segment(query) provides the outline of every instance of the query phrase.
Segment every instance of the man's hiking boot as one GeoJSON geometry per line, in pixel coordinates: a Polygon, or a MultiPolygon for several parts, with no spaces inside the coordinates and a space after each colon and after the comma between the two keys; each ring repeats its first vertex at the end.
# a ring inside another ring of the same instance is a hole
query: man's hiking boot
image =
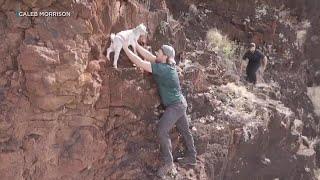
{"type": "Polygon", "coordinates": [[[271,163],[270,159],[268,158],[264,155],[263,154],[260,158],[261,163],[263,163],[265,165],[270,165],[271,163]]]}
{"type": "Polygon", "coordinates": [[[170,163],[172,164],[166,164],[159,168],[157,172],[157,176],[163,178],[169,173],[169,172],[173,174],[177,174],[177,171],[175,166],[174,163],[170,163]]]}
{"type": "Polygon", "coordinates": [[[182,164],[191,165],[193,166],[196,165],[196,159],[197,158],[188,156],[186,157],[182,157],[177,159],[178,162],[182,164]]]}

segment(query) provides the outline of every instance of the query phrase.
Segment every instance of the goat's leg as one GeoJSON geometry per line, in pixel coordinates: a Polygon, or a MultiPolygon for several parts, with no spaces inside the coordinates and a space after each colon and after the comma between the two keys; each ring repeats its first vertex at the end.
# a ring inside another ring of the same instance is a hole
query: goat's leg
{"type": "Polygon", "coordinates": [[[137,51],[136,46],[137,45],[133,44],[131,45],[135,54],[138,55],[137,51]]]}
{"type": "Polygon", "coordinates": [[[112,43],[109,48],[107,50],[107,58],[110,62],[110,54],[113,50],[112,43]]]}
{"type": "MultiPolygon", "coordinates": [[[[136,46],[137,45],[133,44],[131,45],[135,54],[138,55],[136,48],[136,46]]],[[[133,63],[132,66],[135,67],[136,67],[136,64],[133,63]]]]}
{"type": "Polygon", "coordinates": [[[117,68],[117,64],[119,57],[121,49],[122,48],[118,48],[114,51],[114,53],[115,51],[113,64],[114,68],[118,69],[117,68]]]}

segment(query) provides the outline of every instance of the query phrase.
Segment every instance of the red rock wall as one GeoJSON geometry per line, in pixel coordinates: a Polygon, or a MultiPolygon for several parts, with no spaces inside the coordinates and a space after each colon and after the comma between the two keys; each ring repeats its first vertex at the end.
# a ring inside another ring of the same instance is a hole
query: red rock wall
{"type": "MultiPolygon", "coordinates": [[[[281,132],[291,133],[291,126],[284,130],[279,128],[282,121],[290,123],[296,118],[301,118],[305,116],[293,115],[289,119],[282,120],[283,113],[275,110],[279,99],[268,101],[272,107],[245,101],[243,97],[233,95],[236,93],[221,85],[234,81],[233,76],[226,77],[224,73],[225,66],[214,53],[204,52],[205,44],[201,39],[209,27],[216,25],[227,32],[232,37],[240,37],[248,41],[245,27],[239,24],[240,17],[229,18],[228,8],[238,10],[245,17],[251,13],[242,11],[236,5],[242,4],[246,7],[252,7],[250,3],[217,1],[213,19],[204,24],[201,19],[196,19],[187,26],[173,20],[165,26],[158,27],[161,20],[168,20],[167,7],[176,15],[183,11],[188,11],[190,1],[151,1],[150,10],[145,9],[147,1],[113,0],[101,1],[26,0],[20,1],[0,0],[0,80],[0,179],[153,179],[155,170],[159,165],[159,149],[155,135],[157,121],[162,110],[155,85],[148,74],[144,74],[133,68],[125,55],[121,54],[119,62],[119,70],[114,70],[104,56],[105,47],[109,45],[109,33],[133,27],[142,22],[146,24],[150,33],[149,38],[155,47],[168,42],[173,43],[179,53],[186,49],[191,52],[179,54],[197,63],[191,66],[183,65],[182,79],[184,92],[189,102],[189,111],[199,155],[199,165],[190,170],[179,167],[179,174],[175,179],[209,179],[226,177],[232,179],[239,177],[246,179],[250,174],[249,169],[241,165],[248,162],[250,168],[256,163],[252,159],[277,152],[274,144],[287,143],[281,146],[280,152],[287,155],[280,156],[284,162],[292,164],[280,172],[261,166],[252,177],[264,179],[271,177],[311,177],[312,173],[304,172],[305,165],[312,169],[314,157],[312,152],[309,157],[302,153],[299,160],[290,161],[297,153],[301,139],[296,135],[281,134],[275,137],[271,135],[281,132]],[[71,11],[71,17],[57,17],[53,18],[37,17],[18,17],[14,14],[18,11],[71,11]],[[244,141],[243,131],[238,137],[237,131],[252,121],[257,122],[256,128],[260,128],[251,141],[244,141]],[[258,109],[257,119],[246,119],[250,112],[258,109]],[[274,138],[274,141],[263,141],[264,151],[259,151],[259,143],[266,138],[274,138]],[[289,174],[295,170],[304,171],[302,174],[289,174]],[[242,169],[241,177],[236,171],[242,169]],[[274,121],[276,126],[267,126],[274,121]],[[235,115],[229,112],[240,113],[235,115]]],[[[281,93],[276,88],[253,92],[264,100],[281,93]]],[[[254,32],[253,38],[259,41],[273,39],[269,31],[258,33],[255,28],[248,31],[254,32]]],[[[174,130],[173,137],[175,156],[182,152],[180,138],[174,130]]],[[[284,165],[278,162],[274,167],[278,168],[284,165]]],[[[276,156],[269,157],[272,161],[280,158],[276,156]]],[[[203,7],[212,8],[211,4],[204,4],[203,7]]]]}
{"type": "MultiPolygon", "coordinates": [[[[122,165],[126,161],[134,161],[128,155],[128,144],[140,141],[155,134],[143,121],[158,102],[155,89],[148,84],[141,74],[134,71],[125,69],[117,71],[113,70],[104,57],[103,52],[109,40],[109,33],[133,27],[143,22],[148,26],[148,30],[152,33],[160,20],[166,18],[166,14],[162,12],[149,12],[136,2],[116,1],[71,1],[15,1],[0,1],[0,36],[2,41],[0,47],[0,85],[1,89],[0,128],[0,171],[1,179],[76,179],[102,179],[108,177],[112,179],[118,179],[125,174],[127,178],[139,172],[129,170],[133,168],[122,165]],[[71,17],[18,17],[14,14],[18,11],[71,11],[71,17]],[[117,175],[114,170],[122,166],[124,167],[117,175]],[[143,92],[140,88],[147,88],[143,92]]],[[[120,68],[127,66],[125,62],[120,62],[120,68]]],[[[131,154],[142,152],[134,149],[131,154]]]]}

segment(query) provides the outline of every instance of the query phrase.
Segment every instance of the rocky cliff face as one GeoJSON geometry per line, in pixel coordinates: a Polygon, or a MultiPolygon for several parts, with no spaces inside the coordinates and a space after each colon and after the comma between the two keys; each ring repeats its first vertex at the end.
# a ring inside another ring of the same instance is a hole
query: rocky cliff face
{"type": "MultiPolygon", "coordinates": [[[[150,74],[143,73],[132,66],[125,54],[121,53],[118,70],[113,69],[110,62],[104,56],[105,49],[109,44],[109,33],[134,27],[140,23],[146,23],[149,32],[148,41],[154,50],[163,43],[172,43],[177,51],[183,92],[189,103],[188,112],[199,155],[197,167],[186,167],[178,166],[178,174],[167,178],[172,179],[315,179],[316,162],[319,158],[319,146],[316,142],[316,138],[319,134],[319,86],[320,80],[319,63],[319,14],[317,10],[320,5],[318,1],[241,1],[166,1],[162,0],[148,1],[97,0],[93,1],[31,0],[16,1],[0,0],[0,36],[2,41],[0,48],[0,169],[1,179],[156,179],[154,173],[159,165],[159,149],[155,132],[158,119],[163,111],[155,85],[150,74]],[[237,42],[239,47],[244,43],[254,40],[269,57],[271,63],[265,74],[265,84],[256,88],[249,88],[243,83],[234,67],[238,65],[236,60],[237,56],[227,57],[217,52],[207,50],[208,44],[205,39],[207,31],[214,26],[237,42]],[[18,17],[15,11],[71,11],[71,17],[18,17]]],[[[174,143],[174,157],[183,154],[183,144],[175,129],[171,137],[174,143]]]]}

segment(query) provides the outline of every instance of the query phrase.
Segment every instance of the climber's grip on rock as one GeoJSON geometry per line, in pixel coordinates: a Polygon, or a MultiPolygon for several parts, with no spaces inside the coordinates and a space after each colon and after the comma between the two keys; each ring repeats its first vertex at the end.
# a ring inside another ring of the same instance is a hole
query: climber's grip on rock
{"type": "Polygon", "coordinates": [[[160,94],[161,100],[165,107],[165,111],[161,117],[157,131],[160,144],[161,152],[164,162],[164,166],[160,167],[157,173],[158,176],[163,177],[171,171],[174,171],[175,167],[173,162],[172,149],[169,133],[175,124],[184,139],[187,148],[187,156],[177,160],[181,163],[195,165],[196,163],[196,151],[192,134],[190,130],[186,112],[187,108],[187,102],[181,91],[180,83],[177,70],[175,64],[175,52],[174,48],[168,45],[163,45],[154,55],[137,43],[136,46],[137,50],[147,61],[142,60],[139,56],[133,53],[128,47],[128,43],[125,42],[123,48],[131,61],[141,68],[151,73],[158,86],[158,89],[160,94]]]}
{"type": "Polygon", "coordinates": [[[251,83],[256,84],[257,80],[257,73],[260,67],[260,71],[261,75],[262,75],[266,68],[267,64],[267,57],[260,51],[256,49],[256,47],[255,43],[250,43],[248,51],[246,52],[242,58],[240,65],[240,73],[242,73],[243,68],[244,64],[242,60],[249,60],[248,64],[246,68],[246,76],[247,74],[246,80],[251,83]]]}

